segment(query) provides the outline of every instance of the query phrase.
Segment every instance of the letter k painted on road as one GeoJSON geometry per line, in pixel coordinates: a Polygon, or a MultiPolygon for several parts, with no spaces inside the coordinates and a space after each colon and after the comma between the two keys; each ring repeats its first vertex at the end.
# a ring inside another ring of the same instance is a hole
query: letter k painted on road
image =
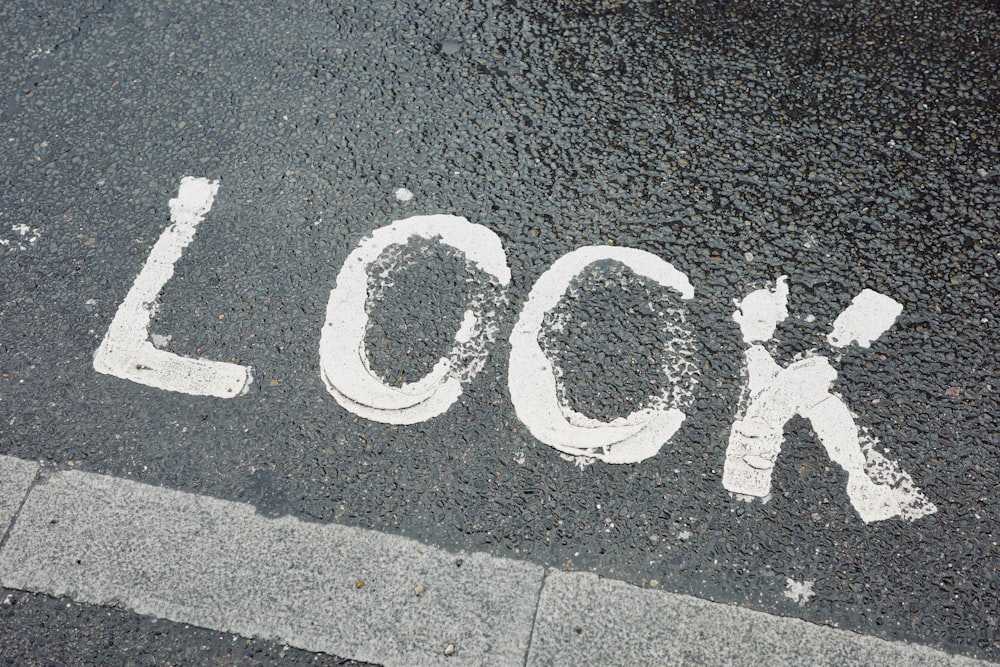
{"type": "MultiPolygon", "coordinates": [[[[745,355],[747,379],[740,408],[731,430],[724,466],[723,485],[729,491],[745,499],[762,498],[765,502],[770,498],[772,471],[784,440],[783,426],[796,414],[808,419],[831,459],[848,473],[847,494],[855,510],[866,523],[897,517],[911,521],[936,511],[898,464],[876,450],[878,440],[856,424],[855,416],[840,397],[829,389],[838,375],[827,357],[812,352],[785,367],[781,367],[761,344],[771,339],[777,326],[787,318],[787,276],[781,276],[773,289],[755,290],[739,303],[733,315],[748,346],[745,355]]],[[[853,342],[865,347],[891,327],[903,307],[891,298],[870,290],[863,290],[834,321],[828,342],[835,347],[844,347],[853,342]]]]}

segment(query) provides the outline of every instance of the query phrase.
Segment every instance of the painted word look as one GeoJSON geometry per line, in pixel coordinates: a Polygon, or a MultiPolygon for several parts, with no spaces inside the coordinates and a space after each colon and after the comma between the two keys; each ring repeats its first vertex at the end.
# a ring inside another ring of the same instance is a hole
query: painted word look
{"type": "MultiPolygon", "coordinates": [[[[446,412],[482,368],[499,327],[498,321],[511,275],[500,239],[493,231],[455,215],[430,215],[398,220],[366,237],[348,256],[331,291],[319,346],[321,378],[341,407],[369,420],[395,424],[416,424],[446,412]],[[366,309],[371,269],[386,250],[415,239],[424,239],[452,247],[487,276],[490,284],[468,304],[451,348],[422,379],[396,387],[388,385],[372,370],[364,343],[369,324],[366,309]]],[[[743,499],[769,499],[772,470],[783,440],[783,425],[796,414],[810,420],[831,458],[848,472],[847,494],[866,523],[896,517],[913,520],[935,511],[904,471],[874,448],[878,441],[856,426],[854,413],[829,388],[837,374],[827,358],[812,354],[781,369],[762,345],[786,316],[787,286],[783,275],[772,290],[756,290],[739,303],[734,317],[748,346],[746,354],[747,383],[726,453],[723,481],[725,488],[743,499]]],[[[682,407],[694,394],[692,375],[671,376],[672,386],[626,417],[604,422],[581,415],[560,401],[560,377],[539,343],[543,321],[569,290],[572,280],[593,264],[611,260],[691,301],[695,291],[687,277],[670,263],[647,251],[611,246],[585,246],[564,255],[537,279],[510,335],[509,391],[517,416],[538,440],[582,462],[635,463],[655,455],[686,420],[682,407]]],[[[231,398],[245,392],[253,381],[251,366],[184,357],[154,347],[148,329],[157,309],[156,298],[212,205],[219,182],[185,176],[176,198],[170,200],[171,223],[163,232],[117,312],[94,357],[94,370],[153,387],[195,395],[231,398]]],[[[828,340],[834,347],[869,344],[893,324],[902,307],[889,297],[865,289],[836,320],[828,340]]],[[[691,353],[690,339],[675,347],[681,355],[691,353]]],[[[678,328],[673,335],[683,338],[685,330],[678,328]]]]}

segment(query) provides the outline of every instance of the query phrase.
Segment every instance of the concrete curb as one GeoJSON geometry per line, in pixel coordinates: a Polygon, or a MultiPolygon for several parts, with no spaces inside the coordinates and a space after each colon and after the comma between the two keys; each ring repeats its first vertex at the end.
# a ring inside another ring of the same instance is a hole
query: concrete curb
{"type": "Polygon", "coordinates": [[[387,665],[559,665],[718,664],[821,665],[886,664],[971,666],[991,664],[914,645],[888,641],[685,596],[642,588],[584,573],[546,572],[538,565],[480,554],[455,554],[405,538],[348,526],[315,524],[288,517],[267,519],[247,505],[80,471],[49,472],[34,463],[0,455],[0,532],[14,521],[0,551],[0,585],[128,609],[140,613],[226,632],[274,639],[298,648],[387,665]]]}
{"type": "Polygon", "coordinates": [[[689,596],[639,588],[621,581],[600,578],[590,573],[549,572],[543,589],[527,663],[532,666],[627,665],[777,665],[823,667],[843,667],[853,665],[906,665],[914,667],[954,667],[989,664],[965,657],[949,655],[923,646],[885,640],[818,625],[794,618],[779,617],[745,608],[711,602],[689,596]]]}

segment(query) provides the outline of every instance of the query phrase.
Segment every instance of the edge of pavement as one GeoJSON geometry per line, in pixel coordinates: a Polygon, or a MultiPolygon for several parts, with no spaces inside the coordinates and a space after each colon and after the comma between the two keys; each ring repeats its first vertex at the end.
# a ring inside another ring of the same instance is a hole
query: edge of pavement
{"type": "Polygon", "coordinates": [[[684,595],[640,587],[588,573],[548,570],[531,563],[476,553],[456,554],[403,537],[348,526],[310,523],[290,517],[265,518],[253,506],[82,471],[58,471],[35,462],[0,455],[0,586],[70,598],[79,602],[124,608],[142,614],[234,634],[273,639],[298,648],[385,665],[561,665],[712,664],[827,665],[896,664],[959,667],[996,664],[909,643],[891,641],[684,595]]]}

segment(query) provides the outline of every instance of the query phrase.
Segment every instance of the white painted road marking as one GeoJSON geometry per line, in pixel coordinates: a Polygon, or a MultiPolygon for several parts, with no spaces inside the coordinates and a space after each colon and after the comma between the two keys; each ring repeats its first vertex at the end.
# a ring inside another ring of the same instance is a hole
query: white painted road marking
{"type": "MultiPolygon", "coordinates": [[[[911,477],[876,449],[877,440],[856,425],[855,416],[830,388],[837,375],[828,358],[812,353],[782,369],[760,343],[772,336],[778,324],[787,317],[787,284],[783,275],[772,290],[757,290],[738,303],[733,318],[740,326],[745,342],[750,345],[745,354],[748,377],[741,408],[731,430],[724,466],[723,485],[729,491],[745,497],[766,499],[770,496],[772,472],[784,439],[783,426],[796,414],[808,419],[830,457],[848,473],[847,493],[856,511],[866,523],[897,517],[912,521],[937,510],[913,484],[911,477]]],[[[836,321],[834,327],[838,341],[856,341],[865,345],[890,327],[901,310],[901,306],[884,295],[866,289],[836,321]]]]}
{"type": "Polygon", "coordinates": [[[828,338],[829,345],[836,347],[845,347],[853,342],[862,347],[868,347],[892,326],[903,310],[902,305],[889,297],[866,288],[853,299],[851,305],[842,312],[835,320],[828,338]]]}
{"type": "Polygon", "coordinates": [[[972,667],[992,664],[900,642],[893,642],[676,594],[641,588],[588,573],[545,571],[538,565],[480,554],[454,554],[404,538],[335,524],[321,525],[288,518],[268,519],[256,514],[251,506],[90,473],[43,470],[32,487],[38,464],[0,455],[0,508],[20,508],[7,540],[0,542],[0,586],[68,597],[80,602],[115,605],[145,614],[224,632],[269,638],[299,648],[388,665],[641,665],[654,664],[836,666],[851,664],[972,667]]]}
{"type": "Polygon", "coordinates": [[[686,276],[660,257],[638,249],[609,246],[586,246],[562,256],[536,281],[510,337],[511,346],[508,385],[516,414],[537,439],[566,454],[613,463],[635,463],[654,456],[681,426],[686,414],[676,406],[678,400],[672,395],[678,390],[687,399],[693,392],[693,379],[689,377],[686,386],[676,386],[683,378],[670,378],[675,384],[667,388],[646,407],[607,423],[581,415],[560,401],[559,378],[538,340],[546,313],[555,308],[575,277],[595,262],[610,260],[624,264],[635,273],[676,291],[686,300],[693,299],[694,290],[686,276]]]}
{"type": "MultiPolygon", "coordinates": [[[[371,232],[345,260],[329,299],[319,347],[321,378],[340,406],[365,419],[394,424],[415,424],[442,414],[462,395],[463,387],[482,370],[499,326],[511,274],[500,238],[486,227],[452,215],[412,216],[371,232]],[[414,238],[437,241],[465,254],[465,260],[491,277],[467,306],[449,354],[440,358],[426,377],[399,387],[389,386],[371,369],[364,341],[369,324],[366,305],[387,287],[391,266],[375,277],[372,269],[392,246],[403,246],[414,238]]],[[[877,451],[878,441],[856,425],[854,413],[829,388],[838,375],[826,357],[811,353],[782,369],[763,346],[787,317],[788,278],[781,276],[772,290],[756,290],[740,301],[734,315],[748,348],[745,353],[747,384],[730,433],[723,474],[723,486],[742,498],[769,498],[772,472],[783,441],[783,425],[797,414],[809,419],[831,458],[848,473],[847,494],[865,523],[897,517],[913,521],[936,510],[897,463],[877,451]]],[[[586,417],[563,404],[561,378],[539,342],[545,315],[558,306],[574,278],[595,262],[617,262],[689,300],[695,292],[686,275],[656,255],[638,249],[610,246],[586,246],[563,255],[536,280],[510,336],[509,389],[516,415],[537,439],[580,462],[635,463],[653,456],[677,432],[686,417],[681,407],[693,400],[695,379],[689,357],[694,349],[689,329],[678,325],[667,327],[670,338],[664,369],[672,383],[644,407],[607,423],[586,417]]],[[[159,349],[147,339],[156,298],[213,202],[219,182],[185,176],[177,198],[170,201],[172,224],[162,233],[94,356],[95,370],[167,390],[229,398],[245,391],[252,379],[250,366],[186,358],[159,349]]],[[[903,307],[889,297],[866,289],[836,319],[828,340],[832,346],[867,345],[891,327],[903,307]]],[[[683,324],[683,311],[670,312],[683,324]]]]}
{"type": "Polygon", "coordinates": [[[346,259],[329,298],[320,344],[320,362],[322,378],[328,390],[345,409],[370,420],[395,424],[410,424],[424,421],[445,412],[461,395],[463,385],[472,380],[484,367],[490,344],[494,341],[505,288],[510,283],[511,275],[500,239],[489,229],[456,215],[412,216],[373,231],[346,259]],[[412,238],[437,240],[464,253],[467,261],[493,277],[481,302],[470,304],[449,355],[439,359],[431,371],[418,381],[397,388],[388,385],[371,369],[365,345],[368,317],[365,306],[369,298],[369,269],[388,247],[407,243],[412,238]]]}
{"type": "Polygon", "coordinates": [[[202,178],[184,177],[181,182],[177,198],[170,200],[171,222],[158,239],[138,276],[119,308],[94,357],[93,366],[99,372],[160,389],[229,399],[245,391],[252,381],[251,367],[225,362],[188,358],[158,349],[149,341],[149,325],[156,311],[158,294],[174,273],[174,266],[193,239],[198,225],[210,210],[218,188],[218,182],[202,178]]]}

